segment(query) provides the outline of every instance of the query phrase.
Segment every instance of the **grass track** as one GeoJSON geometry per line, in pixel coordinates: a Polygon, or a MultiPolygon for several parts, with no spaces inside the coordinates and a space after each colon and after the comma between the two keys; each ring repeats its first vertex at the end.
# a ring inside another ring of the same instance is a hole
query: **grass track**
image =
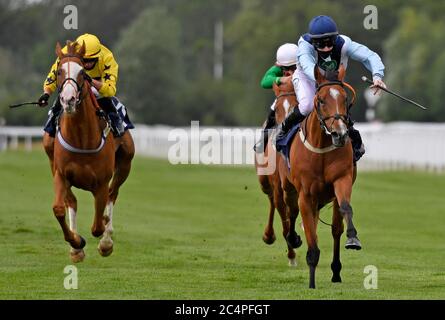
{"type": "MultiPolygon", "coordinates": [[[[316,278],[317,290],[308,290],[308,268],[305,261],[306,243],[297,251],[298,267],[293,269],[287,266],[286,247],[281,235],[281,226],[277,214],[275,220],[276,242],[271,246],[265,245],[261,239],[267,216],[267,200],[260,190],[253,168],[190,166],[173,166],[164,161],[141,158],[135,158],[132,174],[121,190],[114,216],[115,246],[113,254],[107,258],[100,257],[96,249],[98,241],[90,233],[93,216],[93,198],[88,192],[74,190],[79,202],[78,229],[87,241],[85,262],[77,265],[79,273],[79,290],[64,290],[64,266],[70,264],[68,244],[64,242],[62,232],[51,211],[53,192],[49,167],[43,151],[0,153],[0,299],[445,299],[445,176],[410,172],[386,173],[360,173],[353,192],[354,221],[364,249],[360,252],[341,250],[343,284],[331,284],[332,239],[329,227],[320,224],[318,230],[321,255],[316,278]],[[364,268],[367,264],[378,267],[378,290],[364,290],[364,268]]],[[[329,222],[331,213],[324,208],[320,216],[329,222]]]]}

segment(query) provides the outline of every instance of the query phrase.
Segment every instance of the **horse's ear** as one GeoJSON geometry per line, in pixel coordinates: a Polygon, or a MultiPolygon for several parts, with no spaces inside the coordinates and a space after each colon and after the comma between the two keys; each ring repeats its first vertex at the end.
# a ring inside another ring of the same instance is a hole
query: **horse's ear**
{"type": "Polygon", "coordinates": [[[61,58],[62,60],[63,55],[60,43],[58,41],[56,44],[56,48],[55,50],[56,54],[60,60],[61,58]]]}
{"type": "Polygon", "coordinates": [[[74,53],[74,46],[72,42],[73,41],[68,40],[67,39],[66,44],[68,55],[72,56],[74,53]]]}
{"type": "Polygon", "coordinates": [[[78,55],[81,57],[79,58],[83,58],[86,49],[85,48],[85,41],[82,41],[82,45],[81,45],[79,50],[78,51],[78,55]]]}
{"type": "Polygon", "coordinates": [[[338,79],[339,81],[343,81],[345,77],[346,71],[346,70],[343,64],[341,64],[338,71],[338,79]]]}

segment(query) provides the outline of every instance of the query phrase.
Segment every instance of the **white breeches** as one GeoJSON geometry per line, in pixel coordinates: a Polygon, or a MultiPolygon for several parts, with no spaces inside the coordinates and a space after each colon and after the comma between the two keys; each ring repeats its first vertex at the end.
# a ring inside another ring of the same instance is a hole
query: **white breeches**
{"type": "Polygon", "coordinates": [[[300,113],[306,116],[313,110],[314,106],[314,98],[316,91],[316,82],[310,79],[301,71],[298,69],[293,73],[292,80],[293,84],[299,106],[300,113]]]}

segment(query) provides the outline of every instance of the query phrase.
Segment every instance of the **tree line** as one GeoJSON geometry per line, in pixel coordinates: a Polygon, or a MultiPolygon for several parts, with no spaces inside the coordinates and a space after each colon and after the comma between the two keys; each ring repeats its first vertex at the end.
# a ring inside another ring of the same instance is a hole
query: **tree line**
{"type": "MultiPolygon", "coordinates": [[[[287,42],[297,42],[299,36],[307,31],[308,23],[313,16],[324,14],[332,16],[337,22],[340,32],[365,45],[380,54],[386,66],[386,83],[392,89],[430,107],[428,111],[420,112],[385,94],[377,106],[377,117],[384,121],[445,121],[445,109],[441,106],[445,93],[443,89],[445,62],[445,44],[442,40],[445,25],[441,16],[445,8],[445,2],[430,0],[393,1],[375,0],[374,4],[378,10],[378,29],[366,30],[363,25],[366,15],[363,11],[368,1],[344,0],[340,1],[324,0],[305,1],[233,0],[142,0],[124,1],[120,0],[96,1],[85,0],[69,1],[46,0],[31,2],[23,0],[0,0],[0,116],[7,125],[43,125],[47,115],[47,109],[28,107],[12,110],[6,106],[19,102],[36,100],[42,91],[42,84],[55,58],[54,48],[57,41],[63,43],[68,39],[73,40],[79,35],[86,32],[96,34],[106,46],[112,50],[119,65],[118,95],[127,107],[134,123],[187,125],[193,120],[199,120],[204,125],[239,125],[256,126],[261,124],[274,97],[272,91],[262,89],[259,84],[264,73],[275,61],[275,52],[280,45],[287,42]],[[214,77],[215,53],[215,27],[218,23],[223,25],[223,78],[214,77]],[[78,30],[65,30],[63,22],[66,16],[62,10],[68,4],[74,4],[78,10],[78,30]]],[[[356,88],[359,99],[353,111],[353,117],[360,122],[365,120],[366,103],[362,94],[367,85],[360,80],[362,75],[371,76],[359,62],[350,61],[346,80],[356,88]]]]}

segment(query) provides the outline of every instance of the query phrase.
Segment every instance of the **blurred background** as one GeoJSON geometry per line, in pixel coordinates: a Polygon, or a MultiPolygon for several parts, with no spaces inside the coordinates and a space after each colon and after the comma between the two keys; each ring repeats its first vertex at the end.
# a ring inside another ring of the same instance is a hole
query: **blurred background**
{"type": "Polygon", "coordinates": [[[202,125],[245,126],[260,126],[273,99],[273,91],[261,89],[259,84],[264,72],[274,63],[276,49],[285,42],[297,42],[300,35],[306,32],[308,23],[313,16],[323,14],[331,15],[337,22],[340,32],[365,45],[380,54],[386,66],[385,80],[390,88],[429,107],[428,112],[421,112],[416,108],[403,103],[391,96],[385,96],[378,101],[374,112],[369,112],[363,91],[367,85],[359,80],[362,75],[371,76],[360,63],[353,61],[349,63],[347,79],[358,91],[359,101],[353,111],[354,118],[361,123],[368,120],[395,121],[399,120],[437,122],[445,121],[445,110],[442,103],[445,98],[443,87],[445,74],[445,41],[443,41],[445,2],[429,0],[399,0],[387,1],[377,0],[372,3],[378,10],[378,30],[365,30],[363,22],[367,15],[364,11],[367,1],[346,0],[338,1],[320,0],[308,1],[282,0],[278,1],[260,0],[192,0],[138,0],[128,1],[116,0],[100,1],[80,0],[74,1],[46,0],[40,1],[0,0],[0,124],[42,126],[47,118],[46,110],[26,107],[10,111],[8,104],[37,100],[42,91],[42,84],[55,58],[55,41],[64,42],[86,32],[96,34],[106,46],[112,50],[119,65],[118,95],[127,107],[134,122],[148,124],[189,125],[191,120],[199,120],[202,125]],[[62,12],[67,4],[74,4],[78,10],[78,30],[67,30],[62,26],[66,15],[62,12]]]}

